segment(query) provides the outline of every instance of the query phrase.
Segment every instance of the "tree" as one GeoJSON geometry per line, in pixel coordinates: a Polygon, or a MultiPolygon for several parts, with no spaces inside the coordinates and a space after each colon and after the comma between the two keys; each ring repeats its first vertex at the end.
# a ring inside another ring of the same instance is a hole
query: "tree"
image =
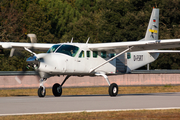
{"type": "Polygon", "coordinates": [[[50,31],[52,27],[51,26],[51,21],[48,19],[46,14],[41,7],[37,6],[39,5],[35,3],[30,3],[25,13],[24,14],[23,23],[25,24],[27,31],[27,33],[33,33],[37,35],[38,42],[49,43],[57,43],[59,42],[57,38],[52,34],[51,33],[50,31]]]}
{"type": "MultiPolygon", "coordinates": [[[[49,43],[57,43],[70,41],[73,36],[75,42],[86,42],[88,37],[90,37],[90,43],[109,42],[132,41],[139,40],[144,38],[152,8],[156,7],[160,8],[160,18],[159,39],[165,39],[180,38],[180,9],[180,1],[178,0],[119,0],[52,0],[0,0],[0,41],[28,42],[26,34],[29,33],[35,33],[37,36],[38,42],[49,43]]],[[[158,60],[151,64],[151,69],[180,69],[180,56],[177,52],[173,54],[160,54],[158,60]]],[[[4,56],[0,56],[1,66],[0,70],[21,70],[22,66],[26,65],[25,61],[25,57],[29,55],[26,52],[19,56],[16,56],[12,58],[9,58],[9,50],[5,51],[4,56]],[[18,63],[17,60],[19,59],[23,60],[18,63]]]]}
{"type": "Polygon", "coordinates": [[[14,41],[18,42],[19,40],[24,38],[24,34],[26,31],[25,26],[22,21],[23,13],[19,12],[20,11],[16,9],[16,5],[21,2],[17,1],[2,1],[0,4],[0,17],[1,15],[0,20],[0,37],[1,41],[14,41]]]}
{"type": "Polygon", "coordinates": [[[76,22],[79,18],[79,14],[77,10],[72,7],[68,2],[64,1],[64,2],[60,0],[48,1],[50,0],[40,0],[40,2],[39,3],[43,10],[46,14],[46,17],[49,21],[51,26],[50,31],[53,35],[54,33],[55,37],[57,37],[60,41],[57,42],[65,42],[60,40],[66,33],[70,31],[71,30],[67,29],[68,24],[76,22]]]}

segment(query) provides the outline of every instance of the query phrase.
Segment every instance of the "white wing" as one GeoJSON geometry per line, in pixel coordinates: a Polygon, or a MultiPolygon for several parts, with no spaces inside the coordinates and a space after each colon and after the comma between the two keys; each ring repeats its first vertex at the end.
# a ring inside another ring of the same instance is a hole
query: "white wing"
{"type": "Polygon", "coordinates": [[[180,53],[180,50],[147,50],[148,53],[180,53]]]}
{"type": "Polygon", "coordinates": [[[19,50],[26,48],[36,50],[42,51],[46,51],[54,45],[55,44],[43,43],[25,43],[11,42],[0,42],[0,48],[9,49],[13,49],[11,48],[17,49],[21,49],[19,50]]]}
{"type": "Polygon", "coordinates": [[[89,44],[88,43],[88,48],[92,50],[101,51],[116,52],[120,52],[132,46],[134,47],[130,50],[131,52],[136,51],[150,50],[157,49],[163,49],[172,48],[176,48],[180,47],[180,39],[167,39],[165,40],[157,40],[143,41],[139,41],[123,42],[106,43],[89,44]]]}

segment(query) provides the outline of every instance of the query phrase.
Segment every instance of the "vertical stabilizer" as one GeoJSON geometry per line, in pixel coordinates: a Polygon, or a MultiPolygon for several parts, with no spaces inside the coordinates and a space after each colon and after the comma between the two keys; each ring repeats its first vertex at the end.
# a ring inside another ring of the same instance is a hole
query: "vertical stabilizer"
{"type": "Polygon", "coordinates": [[[148,26],[145,36],[144,40],[158,40],[159,28],[159,9],[155,8],[153,8],[153,10],[151,14],[150,20],[148,26]]]}

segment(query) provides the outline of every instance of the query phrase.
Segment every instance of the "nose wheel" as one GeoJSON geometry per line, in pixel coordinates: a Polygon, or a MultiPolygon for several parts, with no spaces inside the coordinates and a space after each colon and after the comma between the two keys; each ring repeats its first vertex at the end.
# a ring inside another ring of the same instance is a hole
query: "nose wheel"
{"type": "Polygon", "coordinates": [[[45,87],[44,89],[41,85],[38,90],[38,95],[39,97],[43,97],[47,94],[46,93],[45,87]]]}
{"type": "Polygon", "coordinates": [[[37,92],[39,97],[45,97],[46,93],[46,90],[43,84],[47,79],[45,78],[43,78],[39,80],[40,82],[40,86],[38,90],[38,92],[37,92]]]}

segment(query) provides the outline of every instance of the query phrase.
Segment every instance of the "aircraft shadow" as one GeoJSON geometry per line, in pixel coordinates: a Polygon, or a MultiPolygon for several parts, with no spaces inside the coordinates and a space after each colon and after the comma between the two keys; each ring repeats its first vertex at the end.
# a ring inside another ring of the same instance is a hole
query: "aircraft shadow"
{"type": "MultiPolygon", "coordinates": [[[[180,96],[180,92],[170,92],[166,93],[145,93],[131,94],[119,94],[115,97],[128,96],[180,96]]],[[[63,95],[60,97],[111,97],[107,94],[97,94],[95,95],[63,95]]],[[[29,97],[29,95],[10,95],[13,97],[29,97]]],[[[47,95],[46,97],[50,98],[48,97],[55,97],[52,95],[47,95]]]]}
{"type": "MultiPolygon", "coordinates": [[[[132,94],[119,94],[115,97],[128,96],[180,96],[180,93],[176,92],[171,92],[169,93],[146,93],[132,94]]],[[[110,96],[108,94],[105,94],[101,95],[62,95],[62,97],[99,97],[110,96]]]]}
{"type": "Polygon", "coordinates": [[[180,94],[180,93],[174,92],[171,92],[167,93],[144,93],[130,94],[118,94],[118,96],[147,96],[145,95],[151,96],[149,95],[156,96],[179,96],[180,94]]]}
{"type": "Polygon", "coordinates": [[[13,97],[20,97],[29,96],[31,95],[10,95],[13,97]]]}

